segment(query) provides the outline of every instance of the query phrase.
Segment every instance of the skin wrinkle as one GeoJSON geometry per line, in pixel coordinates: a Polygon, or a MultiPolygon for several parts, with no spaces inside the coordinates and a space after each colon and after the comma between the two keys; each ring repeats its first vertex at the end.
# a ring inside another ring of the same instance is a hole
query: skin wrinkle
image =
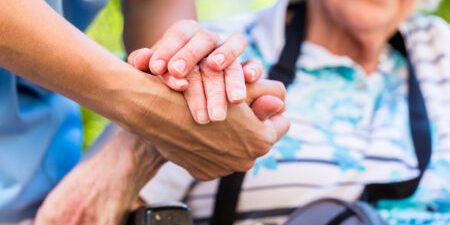
{"type": "MultiPolygon", "coordinates": [[[[154,142],[158,149],[189,168],[195,168],[205,180],[230,171],[221,171],[221,167],[234,169],[230,161],[235,155],[244,163],[255,161],[248,158],[246,150],[242,145],[259,146],[254,140],[265,139],[263,125],[253,114],[247,105],[233,106],[231,119],[224,124],[211,124],[202,128],[187,116],[187,105],[182,94],[173,92],[163,84],[159,78],[146,76],[96,44],[58,15],[42,0],[4,0],[4,4],[14,6],[8,13],[0,8],[0,17],[9,19],[8,23],[3,23],[7,28],[7,33],[0,42],[15,47],[11,59],[12,63],[4,66],[22,77],[55,92],[62,94],[119,124],[149,140],[154,142]],[[194,146],[201,151],[211,150],[210,161],[206,161],[190,151],[186,146],[194,146]],[[236,132],[241,126],[248,138],[242,137],[239,141],[245,141],[250,143],[241,143],[229,140],[240,134],[236,132]],[[219,157],[230,149],[236,149],[235,153],[223,160],[219,157]],[[229,122],[235,122],[234,129],[228,130],[229,122]],[[210,163],[217,156],[219,166],[210,163]],[[152,111],[144,111],[150,105],[154,107],[152,111]],[[200,163],[193,165],[191,157],[200,163]],[[193,141],[188,144],[184,143],[186,138],[193,141]],[[22,12],[19,16],[15,11],[22,12]]],[[[36,225],[50,225],[44,221],[47,215],[56,224],[64,224],[71,219],[73,223],[85,222],[89,224],[90,220],[95,220],[99,223],[107,223],[117,219],[121,212],[113,212],[128,207],[129,202],[137,190],[127,191],[137,187],[139,178],[120,171],[130,169],[121,153],[128,153],[131,143],[119,138],[111,138],[109,149],[103,151],[113,159],[104,154],[92,156],[95,161],[88,161],[96,164],[80,164],[68,174],[48,196],[40,209],[40,213],[36,218],[36,225]],[[77,216],[85,218],[70,218],[64,221],[65,216],[74,216],[73,209],[59,202],[69,199],[83,206],[85,211],[79,211],[77,216]],[[118,152],[111,152],[114,148],[118,152]]],[[[5,53],[0,48],[0,56],[5,53]]],[[[121,135],[128,134],[122,130],[121,135]]]]}
{"type": "MultiPolygon", "coordinates": [[[[63,192],[72,194],[66,199],[66,207],[53,218],[48,218],[44,222],[49,220],[62,221],[58,216],[63,217],[64,221],[70,221],[69,225],[86,224],[116,224],[124,219],[123,215],[128,210],[128,206],[132,204],[137,197],[138,190],[153,176],[164,161],[158,154],[155,154],[156,149],[147,146],[145,142],[130,134],[118,136],[114,139],[115,143],[109,143],[104,150],[97,155],[79,165],[78,173],[74,174],[70,174],[58,185],[65,185],[69,184],[75,190],[63,192]],[[71,179],[73,176],[78,177],[82,175],[82,171],[87,172],[92,171],[97,174],[102,174],[106,179],[88,179],[78,183],[76,179],[71,179]],[[110,212],[119,212],[121,213],[110,214],[102,221],[99,216],[103,211],[110,212]],[[78,185],[88,186],[90,189],[86,195],[86,190],[77,189],[78,185]],[[116,171],[110,170],[109,165],[115,164],[116,171]],[[119,143],[123,144],[123,147],[117,148],[113,148],[119,143]],[[125,182],[130,185],[116,185],[120,182],[125,182]]],[[[44,208],[48,204],[59,205],[51,199],[44,203],[44,208]]],[[[56,187],[57,194],[60,190],[60,187],[56,187]]],[[[50,198],[56,193],[52,192],[50,198]]]]}
{"type": "MultiPolygon", "coordinates": [[[[242,136],[240,135],[236,135],[236,137],[234,137],[241,141],[240,142],[244,144],[244,148],[246,149],[247,157],[249,158],[254,156],[255,155],[251,154],[251,150],[252,148],[244,141],[242,136]]],[[[240,131],[246,133],[248,131],[246,130],[242,131],[242,130],[236,128],[234,124],[232,123],[230,123],[228,127],[234,131],[239,131],[239,132],[235,132],[233,133],[239,134],[240,131]]]]}

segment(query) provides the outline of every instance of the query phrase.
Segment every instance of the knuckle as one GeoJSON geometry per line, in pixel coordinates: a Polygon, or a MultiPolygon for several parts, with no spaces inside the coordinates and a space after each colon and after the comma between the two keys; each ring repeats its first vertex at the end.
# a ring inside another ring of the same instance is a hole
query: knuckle
{"type": "Polygon", "coordinates": [[[225,88],[223,87],[219,88],[216,88],[209,90],[209,94],[208,94],[211,100],[215,102],[225,102],[226,97],[225,96],[225,88]]]}
{"type": "Polygon", "coordinates": [[[279,93],[282,99],[284,100],[286,95],[286,89],[283,83],[279,81],[274,81],[274,87],[273,87],[277,93],[279,93]]]}
{"type": "Polygon", "coordinates": [[[228,61],[232,61],[236,59],[239,55],[240,54],[239,49],[237,49],[233,47],[231,48],[229,48],[226,52],[225,50],[225,55],[228,61]]]}
{"type": "Polygon", "coordinates": [[[248,45],[248,42],[246,37],[240,33],[234,33],[232,34],[235,39],[240,43],[241,43],[244,48],[248,45]]]}
{"type": "Polygon", "coordinates": [[[239,163],[239,164],[237,168],[236,169],[237,172],[246,172],[253,168],[255,164],[255,160],[244,160],[240,162],[239,163]]]}
{"type": "Polygon", "coordinates": [[[209,66],[205,63],[200,65],[201,75],[204,79],[204,82],[207,83],[217,85],[221,85],[219,84],[224,82],[222,81],[218,81],[220,80],[224,79],[223,78],[224,73],[221,71],[215,71],[211,70],[209,66]]]}
{"type": "MultiPolygon", "coordinates": [[[[227,69],[226,67],[226,71],[229,75],[230,73],[237,76],[232,76],[235,77],[237,79],[242,77],[243,79],[243,75],[244,75],[242,67],[230,66],[227,69]]],[[[240,82],[240,79],[239,80],[240,82]]]]}
{"type": "Polygon", "coordinates": [[[175,30],[173,30],[171,34],[170,32],[170,35],[173,35],[182,42],[185,43],[189,41],[191,37],[192,36],[187,33],[181,30],[177,29],[175,30]]]}
{"type": "Polygon", "coordinates": [[[202,30],[201,33],[203,40],[204,38],[205,43],[211,46],[215,47],[217,42],[218,42],[218,36],[214,33],[206,30],[202,30]]]}
{"type": "Polygon", "coordinates": [[[186,47],[185,49],[184,47],[181,57],[182,58],[188,62],[188,63],[191,62],[193,63],[195,61],[200,57],[198,51],[197,51],[191,47],[186,47]]]}
{"type": "Polygon", "coordinates": [[[186,42],[187,41],[191,38],[193,33],[199,25],[198,24],[198,23],[193,20],[182,20],[176,23],[168,29],[165,35],[166,37],[169,36],[174,36],[181,40],[182,41],[186,42]]]}
{"type": "Polygon", "coordinates": [[[192,83],[195,84],[200,83],[202,82],[202,78],[199,72],[200,71],[195,71],[199,69],[196,69],[194,68],[191,72],[189,76],[187,77],[188,81],[192,84],[192,83]]]}
{"type": "Polygon", "coordinates": [[[253,151],[254,155],[254,156],[259,157],[266,155],[271,149],[272,144],[268,144],[273,142],[274,141],[270,140],[267,142],[268,143],[261,146],[253,151]]]}

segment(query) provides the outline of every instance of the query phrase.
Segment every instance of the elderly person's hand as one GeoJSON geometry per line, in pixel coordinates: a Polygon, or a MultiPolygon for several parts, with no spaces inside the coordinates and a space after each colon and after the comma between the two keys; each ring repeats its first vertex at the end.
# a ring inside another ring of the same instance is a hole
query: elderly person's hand
{"type": "Polygon", "coordinates": [[[142,71],[156,74],[172,89],[178,91],[184,91],[185,97],[195,121],[200,124],[205,124],[211,121],[222,121],[226,118],[227,110],[227,103],[238,104],[246,99],[246,88],[245,83],[253,83],[261,77],[263,70],[262,64],[257,60],[250,60],[241,64],[236,60],[246,46],[246,40],[241,34],[232,34],[224,43],[219,45],[219,39],[217,35],[202,28],[195,21],[184,20],[174,24],[163,36],[161,40],[156,44],[152,50],[145,48],[134,51],[129,55],[128,62],[142,71]]]}
{"type": "Polygon", "coordinates": [[[95,224],[122,225],[126,214],[131,210],[137,198],[139,191],[142,187],[156,172],[165,160],[159,154],[152,145],[125,131],[116,129],[106,145],[102,147],[99,153],[81,163],[68,174],[47,197],[40,209],[35,220],[35,225],[91,225],[95,224]]]}

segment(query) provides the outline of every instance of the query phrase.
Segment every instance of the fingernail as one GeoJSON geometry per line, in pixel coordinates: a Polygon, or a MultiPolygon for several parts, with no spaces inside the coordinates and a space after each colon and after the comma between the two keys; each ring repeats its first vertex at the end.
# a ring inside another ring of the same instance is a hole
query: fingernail
{"type": "Polygon", "coordinates": [[[163,60],[160,59],[155,61],[152,68],[156,71],[153,71],[160,74],[164,73],[164,69],[166,64],[164,60],[163,60]]]}
{"type": "Polygon", "coordinates": [[[217,54],[213,56],[212,59],[217,66],[221,66],[224,62],[225,60],[225,56],[222,54],[217,54]]]}
{"type": "Polygon", "coordinates": [[[207,113],[203,110],[201,110],[196,112],[196,121],[200,124],[205,124],[209,123],[209,119],[207,113]]]}
{"type": "Polygon", "coordinates": [[[178,73],[183,74],[186,68],[186,62],[184,60],[180,59],[176,60],[173,64],[174,69],[178,72],[178,73]]]}
{"type": "Polygon", "coordinates": [[[133,65],[134,66],[138,65],[136,63],[137,59],[136,61],[137,56],[136,58],[137,53],[133,54],[135,55],[132,55],[133,58],[132,59],[133,63],[132,61],[133,65]]]}
{"type": "Polygon", "coordinates": [[[253,69],[249,69],[249,72],[251,81],[254,81],[256,78],[256,71],[253,69]]]}
{"type": "Polygon", "coordinates": [[[225,120],[226,116],[226,112],[222,108],[218,107],[212,109],[211,118],[214,121],[221,121],[225,120]]]}
{"type": "Polygon", "coordinates": [[[234,101],[240,101],[244,99],[245,99],[246,95],[245,97],[245,93],[241,90],[235,90],[237,91],[233,91],[231,94],[230,98],[232,98],[229,100],[234,101]]]}
{"type": "Polygon", "coordinates": [[[175,82],[178,87],[178,88],[182,89],[186,88],[189,84],[187,80],[185,79],[175,79],[175,82]]]}
{"type": "Polygon", "coordinates": [[[280,113],[284,108],[285,107],[285,103],[281,100],[279,98],[280,104],[278,108],[277,107],[276,113],[280,113]]]}

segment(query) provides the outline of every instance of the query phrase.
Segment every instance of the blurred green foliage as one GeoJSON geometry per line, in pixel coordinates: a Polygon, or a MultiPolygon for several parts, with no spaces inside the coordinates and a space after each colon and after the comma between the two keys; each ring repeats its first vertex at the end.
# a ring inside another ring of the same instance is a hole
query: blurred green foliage
{"type": "Polygon", "coordinates": [[[437,15],[443,18],[448,22],[450,23],[450,0],[443,0],[440,6],[436,12],[435,15],[437,15]]]}
{"type": "MultiPolygon", "coordinates": [[[[121,38],[123,23],[123,19],[120,10],[121,0],[111,0],[108,4],[99,14],[96,19],[86,32],[90,37],[114,53],[119,57],[124,57],[124,52],[121,38]]],[[[225,1],[211,0],[197,0],[197,10],[200,20],[216,20],[231,15],[250,11],[269,6],[277,0],[229,0],[225,1]]],[[[84,128],[84,146],[85,148],[91,144],[100,133],[108,122],[106,119],[84,108],[83,107],[82,112],[84,128]]],[[[450,23],[450,0],[443,0],[440,7],[435,14],[442,17],[450,23]]]]}

